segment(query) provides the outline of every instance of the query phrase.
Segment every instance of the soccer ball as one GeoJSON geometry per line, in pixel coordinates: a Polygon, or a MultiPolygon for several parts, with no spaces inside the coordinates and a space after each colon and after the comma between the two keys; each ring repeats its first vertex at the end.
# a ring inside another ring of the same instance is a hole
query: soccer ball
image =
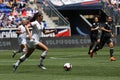
{"type": "Polygon", "coordinates": [[[65,63],[64,66],[64,70],[66,71],[70,71],[72,68],[72,64],[70,63],[65,63]]]}

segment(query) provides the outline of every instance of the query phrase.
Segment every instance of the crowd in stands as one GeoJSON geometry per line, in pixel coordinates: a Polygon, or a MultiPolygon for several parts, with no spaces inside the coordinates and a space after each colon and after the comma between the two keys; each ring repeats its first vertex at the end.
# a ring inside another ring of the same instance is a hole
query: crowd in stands
{"type": "Polygon", "coordinates": [[[120,0],[102,0],[106,6],[107,7],[109,7],[110,11],[113,15],[115,18],[115,24],[116,24],[120,25],[120,0]]]}
{"type": "MultiPolygon", "coordinates": [[[[36,8],[34,9],[29,6],[29,4],[38,3],[36,2],[41,2],[44,0],[0,0],[0,29],[3,28],[14,28],[21,23],[21,21],[23,17],[30,18],[38,11],[38,8],[36,8]]],[[[115,17],[116,24],[119,24],[120,26],[120,0],[102,0],[105,5],[110,8],[111,11],[115,17]]]]}
{"type": "Polygon", "coordinates": [[[34,15],[34,13],[38,12],[38,9],[36,8],[34,9],[29,6],[29,4],[34,4],[32,3],[36,2],[36,0],[0,0],[0,29],[3,28],[13,28],[18,27],[16,26],[20,24],[23,17],[30,18],[34,15]]]}

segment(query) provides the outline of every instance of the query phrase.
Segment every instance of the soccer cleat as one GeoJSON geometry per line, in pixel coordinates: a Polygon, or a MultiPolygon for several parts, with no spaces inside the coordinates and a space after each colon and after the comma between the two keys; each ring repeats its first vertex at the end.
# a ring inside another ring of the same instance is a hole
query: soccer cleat
{"type": "Polygon", "coordinates": [[[16,54],[16,51],[13,51],[13,53],[12,57],[14,58],[16,54]]]}
{"type": "Polygon", "coordinates": [[[15,72],[18,67],[18,66],[14,64],[13,67],[13,71],[15,72]]]}
{"type": "Polygon", "coordinates": [[[110,57],[110,61],[116,61],[116,58],[114,57],[110,57]]]}
{"type": "Polygon", "coordinates": [[[46,70],[46,67],[43,66],[43,64],[39,64],[41,65],[38,65],[38,67],[44,70],[46,70]]]}
{"type": "Polygon", "coordinates": [[[90,54],[89,54],[91,58],[93,57],[93,53],[94,52],[90,51],[90,54]]]}

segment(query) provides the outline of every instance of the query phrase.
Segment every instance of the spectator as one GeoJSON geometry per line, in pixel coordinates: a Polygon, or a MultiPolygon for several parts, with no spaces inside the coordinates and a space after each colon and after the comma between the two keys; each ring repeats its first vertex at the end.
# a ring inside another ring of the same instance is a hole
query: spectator
{"type": "Polygon", "coordinates": [[[21,17],[22,16],[23,17],[27,17],[27,12],[25,8],[23,8],[22,13],[21,17]]]}
{"type": "Polygon", "coordinates": [[[27,11],[27,17],[32,17],[33,15],[33,11],[31,7],[30,9],[29,5],[26,9],[27,11]]]}
{"type": "Polygon", "coordinates": [[[0,20],[0,29],[3,28],[3,20],[0,20]]]}
{"type": "Polygon", "coordinates": [[[14,4],[13,2],[12,7],[17,7],[18,5],[17,1],[15,0],[14,0],[14,4]]]}
{"type": "Polygon", "coordinates": [[[20,9],[21,8],[18,8],[17,13],[18,17],[21,18],[22,13],[20,9]]]}
{"type": "Polygon", "coordinates": [[[26,7],[26,2],[21,1],[19,5],[20,10],[21,9],[26,7]]]}
{"type": "Polygon", "coordinates": [[[12,23],[12,28],[14,28],[18,25],[16,21],[15,22],[15,18],[12,18],[11,25],[12,23]]]}
{"type": "Polygon", "coordinates": [[[15,6],[14,8],[13,6],[12,14],[13,16],[17,16],[18,14],[16,13],[18,13],[15,6]]]}
{"type": "Polygon", "coordinates": [[[13,18],[15,18],[13,15],[12,11],[11,11],[8,17],[8,18],[11,22],[13,18]]]}
{"type": "Polygon", "coordinates": [[[32,4],[34,3],[34,0],[29,0],[31,5],[32,4]]]}
{"type": "Polygon", "coordinates": [[[118,9],[118,20],[117,25],[120,25],[120,9],[118,9]]]}
{"type": "Polygon", "coordinates": [[[114,4],[113,7],[113,14],[115,18],[115,24],[117,24],[118,16],[118,8],[117,4],[114,4]]]}
{"type": "Polygon", "coordinates": [[[33,14],[37,13],[39,11],[38,8],[36,8],[33,10],[33,14]]]}
{"type": "Polygon", "coordinates": [[[10,1],[6,3],[8,8],[12,9],[12,4],[14,3],[10,0],[10,1]]]}
{"type": "Polygon", "coordinates": [[[8,20],[7,23],[6,27],[8,28],[12,28],[12,25],[10,20],[8,20]]]}
{"type": "Polygon", "coordinates": [[[0,4],[4,3],[2,2],[4,1],[0,0],[0,4]]]}
{"type": "Polygon", "coordinates": [[[6,27],[7,23],[7,17],[5,15],[2,20],[3,23],[2,24],[4,28],[6,27]]]}
{"type": "Polygon", "coordinates": [[[1,10],[0,13],[0,21],[4,16],[4,14],[1,10]]]}

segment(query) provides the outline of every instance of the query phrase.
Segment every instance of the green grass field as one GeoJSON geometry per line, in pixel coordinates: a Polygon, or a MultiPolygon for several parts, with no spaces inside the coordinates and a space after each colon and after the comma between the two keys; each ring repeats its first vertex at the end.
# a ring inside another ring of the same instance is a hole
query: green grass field
{"type": "Polygon", "coordinates": [[[6,51],[1,50],[0,53],[0,80],[120,80],[120,47],[115,47],[114,50],[115,54],[114,54],[117,60],[113,62],[109,61],[109,48],[105,48],[101,50],[92,58],[89,57],[87,53],[88,52],[88,48],[75,48],[53,49],[49,49],[49,52],[44,63],[44,64],[47,68],[47,70],[42,70],[39,68],[37,66],[39,62],[39,58],[41,53],[41,51],[36,50],[27,60],[20,65],[15,73],[14,74],[13,69],[12,67],[13,63],[17,61],[21,54],[19,54],[13,58],[11,57],[12,53],[12,50],[4,50],[6,51]],[[73,66],[72,70],[70,71],[64,71],[63,66],[65,62],[70,62],[73,66]]]}

